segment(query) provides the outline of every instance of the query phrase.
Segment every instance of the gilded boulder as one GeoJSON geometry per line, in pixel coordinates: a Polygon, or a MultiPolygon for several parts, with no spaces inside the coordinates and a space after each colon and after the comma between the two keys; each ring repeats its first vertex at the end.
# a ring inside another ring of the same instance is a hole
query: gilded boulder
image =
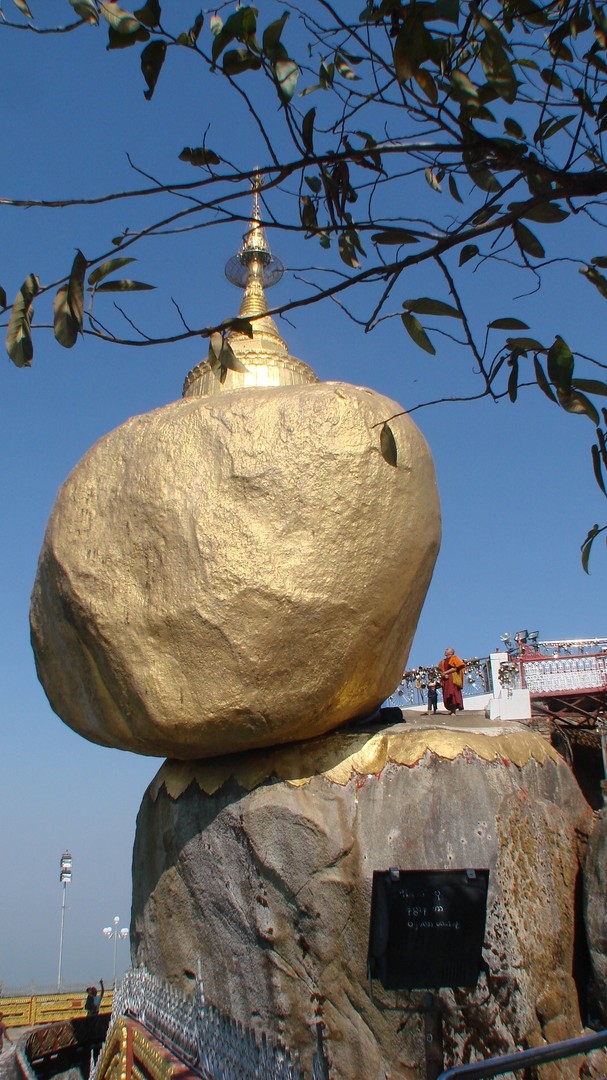
{"type": "Polygon", "coordinates": [[[380,438],[384,422],[401,410],[394,402],[368,390],[341,383],[318,383],[304,386],[261,388],[204,398],[188,398],[130,420],[97,443],[78,464],[60,490],[47,527],[32,597],[31,624],[38,674],[53,708],[70,727],[94,742],[146,754],[198,758],[313,737],[374,711],[399,682],[431,575],[440,540],[440,515],[433,465],[426,443],[411,419],[401,415],[389,420],[389,437],[380,438]]]}

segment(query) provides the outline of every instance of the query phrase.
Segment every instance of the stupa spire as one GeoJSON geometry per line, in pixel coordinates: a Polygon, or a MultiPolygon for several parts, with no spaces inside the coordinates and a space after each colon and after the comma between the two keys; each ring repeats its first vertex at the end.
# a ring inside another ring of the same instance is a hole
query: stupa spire
{"type": "MultiPolygon", "coordinates": [[[[269,309],[264,291],[276,284],[283,276],[284,268],[280,260],[271,253],[261,221],[260,204],[261,177],[256,172],[252,182],[253,207],[248,230],[244,235],[240,251],[227,262],[225,269],[226,276],[231,283],[245,289],[238,315],[243,318],[262,315],[269,309]]],[[[272,319],[268,316],[260,327],[260,319],[255,321],[254,332],[265,331],[279,337],[278,331],[272,319]]]]}
{"type": "Polygon", "coordinates": [[[207,360],[199,364],[186,377],[183,392],[184,396],[207,396],[231,390],[241,390],[262,386],[275,387],[318,382],[317,376],[308,365],[291,355],[273,320],[269,314],[265,291],[277,283],[283,275],[284,268],[280,260],[272,254],[265,235],[260,210],[262,179],[256,171],[252,181],[252,214],[239,251],[226,263],[225,274],[230,282],[244,290],[238,314],[240,318],[251,319],[252,338],[239,329],[231,329],[227,336],[231,349],[244,367],[240,370],[224,370],[219,379],[207,360]]]}

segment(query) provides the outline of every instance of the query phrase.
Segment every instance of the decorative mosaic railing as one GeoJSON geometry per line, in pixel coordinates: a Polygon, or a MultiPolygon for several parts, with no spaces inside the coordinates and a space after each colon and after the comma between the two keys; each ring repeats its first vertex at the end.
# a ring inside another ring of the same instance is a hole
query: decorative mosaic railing
{"type": "MultiPolygon", "coordinates": [[[[427,667],[421,666],[404,672],[399,685],[388,700],[387,705],[403,707],[427,705],[427,682],[433,679],[438,682],[440,689],[440,673],[438,667],[427,667]]],[[[464,660],[465,667],[464,682],[462,689],[463,697],[469,697],[492,692],[489,658],[474,658],[464,660]]]]}
{"type": "MultiPolygon", "coordinates": [[[[126,973],[114,992],[112,1024],[121,1016],[134,1018],[177,1058],[206,1077],[227,1080],[304,1080],[304,1074],[297,1055],[290,1052],[283,1044],[270,1042],[264,1034],[259,1037],[251,1030],[222,1013],[205,999],[201,980],[197,978],[192,996],[188,996],[140,968],[126,973]]],[[[330,1080],[322,1043],[322,1034],[317,1031],[317,1045],[314,1057],[312,1080],[330,1080]]],[[[94,1072],[90,1080],[97,1080],[94,1072]]]]}
{"type": "Polygon", "coordinates": [[[605,656],[587,656],[585,657],[560,657],[556,659],[521,659],[520,664],[524,684],[532,694],[551,693],[591,690],[607,687],[607,665],[605,656]]]}

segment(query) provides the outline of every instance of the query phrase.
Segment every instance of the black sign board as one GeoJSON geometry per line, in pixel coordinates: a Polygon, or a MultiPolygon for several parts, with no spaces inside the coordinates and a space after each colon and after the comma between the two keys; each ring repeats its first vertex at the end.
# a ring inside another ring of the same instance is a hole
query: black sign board
{"type": "Polygon", "coordinates": [[[441,987],[472,987],[476,984],[482,965],[482,947],[484,939],[489,871],[485,869],[453,870],[392,870],[374,871],[373,878],[368,959],[369,976],[380,980],[385,989],[433,989],[441,987]]]}

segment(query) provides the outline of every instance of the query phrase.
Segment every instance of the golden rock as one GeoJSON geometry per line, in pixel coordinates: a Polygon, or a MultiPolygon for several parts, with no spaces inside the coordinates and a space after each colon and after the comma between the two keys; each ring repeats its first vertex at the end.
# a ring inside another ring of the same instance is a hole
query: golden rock
{"type": "Polygon", "coordinates": [[[379,439],[384,421],[400,412],[398,404],[369,390],[342,383],[310,383],[297,386],[262,387],[182,400],[130,420],[97,443],[74,469],[60,491],[47,528],[32,598],[31,625],[38,673],[53,708],[70,727],[97,744],[188,760],[314,737],[371,712],[395,689],[403,669],[440,543],[440,516],[433,464],[424,439],[410,419],[402,415],[389,420],[397,451],[396,467],[383,456],[379,439]]]}

